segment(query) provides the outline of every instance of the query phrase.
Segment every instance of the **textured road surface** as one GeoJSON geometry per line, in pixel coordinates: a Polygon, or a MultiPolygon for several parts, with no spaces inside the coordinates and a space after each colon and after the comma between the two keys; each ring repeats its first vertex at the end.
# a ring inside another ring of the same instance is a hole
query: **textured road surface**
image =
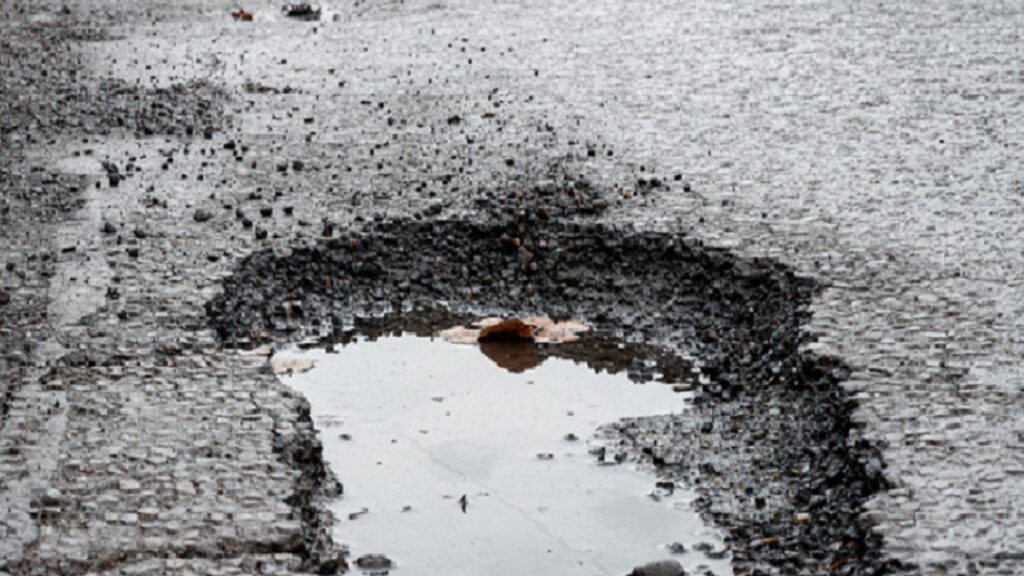
{"type": "Polygon", "coordinates": [[[886,553],[929,574],[1024,573],[1024,144],[1024,4],[1017,2],[893,2],[441,1],[331,3],[320,23],[291,22],[267,1],[253,2],[254,22],[234,22],[227,2],[58,3],[1,1],[2,202],[0,220],[0,396],[0,554],[11,571],[99,570],[231,573],[299,569],[289,547],[300,527],[290,517],[291,470],[271,450],[276,437],[295,433],[297,400],[253,359],[214,350],[212,334],[201,331],[202,306],[240,255],[320,233],[320,220],[463,210],[473,193],[562,166],[629,193],[639,175],[673,181],[671,189],[620,206],[609,217],[651,228],[686,226],[696,236],[744,255],[768,255],[830,285],[814,303],[814,348],[850,363],[860,435],[883,444],[887,475],[897,487],[870,503],[866,517],[884,537],[886,553]],[[113,188],[101,161],[113,162],[124,177],[113,188]],[[236,207],[256,224],[246,228],[234,217],[236,207]]]}

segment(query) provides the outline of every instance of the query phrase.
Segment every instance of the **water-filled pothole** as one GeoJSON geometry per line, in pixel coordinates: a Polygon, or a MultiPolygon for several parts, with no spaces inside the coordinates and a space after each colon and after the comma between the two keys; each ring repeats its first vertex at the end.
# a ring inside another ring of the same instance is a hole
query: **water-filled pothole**
{"type": "Polygon", "coordinates": [[[687,568],[729,573],[729,559],[693,550],[724,547],[717,532],[705,526],[691,504],[695,494],[671,482],[659,481],[653,470],[640,468],[606,425],[622,418],[686,412],[687,396],[662,383],[637,384],[624,373],[599,372],[569,359],[534,355],[517,345],[491,344],[487,350],[411,335],[356,341],[344,347],[280,350],[273,359],[298,367],[313,361],[313,370],[282,375],[282,379],[309,400],[315,425],[320,432],[325,458],[345,486],[345,496],[332,504],[337,541],[350,544],[353,560],[365,554],[384,553],[406,574],[498,574],[619,575],[653,560],[674,559],[687,568]]]}
{"type": "MultiPolygon", "coordinates": [[[[223,282],[223,292],[206,304],[210,324],[226,346],[244,349],[314,337],[345,338],[367,318],[389,330],[408,327],[409,313],[479,317],[494,314],[543,314],[581,319],[621,342],[692,355],[702,362],[692,413],[646,419],[622,427],[622,435],[664,473],[700,490],[700,512],[725,531],[737,571],[777,573],[882,573],[887,567],[881,555],[881,539],[863,515],[863,503],[888,487],[878,447],[858,437],[850,417],[856,402],[841,385],[850,372],[840,360],[800,351],[809,338],[804,329],[816,283],[770,260],[742,258],[673,232],[641,231],[626,225],[554,218],[548,203],[516,197],[491,217],[456,220],[375,220],[341,232],[325,227],[325,240],[277,252],[268,250],[248,255],[223,282]]],[[[282,434],[274,445],[284,462],[300,472],[291,502],[304,527],[302,544],[309,567],[331,569],[334,553],[316,497],[333,486],[324,471],[312,425],[304,412],[294,435],[282,434]]],[[[646,378],[643,367],[614,354],[600,361],[646,378]]]]}

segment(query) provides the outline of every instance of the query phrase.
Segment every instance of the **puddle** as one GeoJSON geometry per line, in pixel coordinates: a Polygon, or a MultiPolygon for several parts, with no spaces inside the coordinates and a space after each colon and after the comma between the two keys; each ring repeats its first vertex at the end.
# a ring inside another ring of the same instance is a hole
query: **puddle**
{"type": "Polygon", "coordinates": [[[350,563],[364,554],[386,554],[400,574],[496,574],[621,575],[652,560],[674,558],[688,569],[710,569],[719,574],[731,573],[727,559],[712,560],[691,548],[702,541],[723,548],[719,535],[705,526],[689,504],[696,495],[678,488],[670,495],[657,487],[654,471],[637,469],[631,461],[617,465],[610,449],[603,465],[593,452],[612,441],[598,428],[623,417],[662,414],[686,410],[686,397],[665,384],[634,384],[623,374],[596,373],[585,365],[553,357],[516,364],[512,372],[497,365],[494,349],[485,356],[478,347],[407,335],[353,343],[343,348],[280,351],[274,359],[313,361],[314,369],[280,376],[310,401],[315,424],[320,433],[326,459],[345,487],[345,496],[333,502],[336,541],[350,545],[350,563]],[[679,541],[689,552],[672,555],[668,546],[679,541]]]}

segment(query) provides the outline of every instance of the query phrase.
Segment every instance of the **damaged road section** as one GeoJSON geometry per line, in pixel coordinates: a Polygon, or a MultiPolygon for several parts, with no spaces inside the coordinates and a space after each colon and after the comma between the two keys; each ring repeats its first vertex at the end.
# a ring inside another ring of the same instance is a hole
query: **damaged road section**
{"type": "Polygon", "coordinates": [[[684,420],[667,416],[636,419],[620,426],[622,435],[667,475],[694,486],[701,495],[700,512],[726,531],[735,569],[743,571],[830,572],[842,574],[875,574],[887,571],[879,552],[880,542],[858,519],[865,501],[884,486],[882,463],[874,446],[848,443],[852,402],[838,384],[848,372],[840,361],[801,354],[802,329],[815,285],[770,261],[744,260],[696,241],[665,233],[635,231],[629,227],[555,220],[527,204],[511,212],[513,218],[478,221],[381,220],[317,244],[281,254],[265,251],[248,256],[224,283],[224,291],[207,305],[208,318],[226,346],[246,348],[269,341],[343,335],[363,318],[444,308],[452,314],[503,315],[547,314],[556,319],[575,318],[625,341],[661,347],[695,358],[702,370],[694,410],[684,420]]]}

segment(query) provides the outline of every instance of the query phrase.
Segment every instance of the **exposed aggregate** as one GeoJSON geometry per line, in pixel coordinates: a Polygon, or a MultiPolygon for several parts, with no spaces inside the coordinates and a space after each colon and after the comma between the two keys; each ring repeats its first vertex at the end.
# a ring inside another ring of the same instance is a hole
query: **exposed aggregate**
{"type": "MultiPolygon", "coordinates": [[[[352,235],[416,238],[431,226],[492,232],[524,198],[535,207],[537,184],[574,191],[536,229],[561,234],[631,238],[636,247],[686,235],[692,253],[771,270],[771,313],[751,319],[723,304],[710,311],[677,301],[670,323],[650,310],[665,279],[571,295],[612,294],[616,308],[602,321],[706,359],[713,385],[696,421],[636,421],[624,427],[642,450],[707,491],[706,513],[732,529],[734,554],[759,569],[1017,574],[1024,565],[1024,389],[1021,368],[1024,303],[1024,192],[1018,158],[1022,145],[1021,5],[893,2],[880,5],[533,2],[494,6],[471,2],[356,3],[331,7],[319,24],[271,18],[278,6],[258,10],[254,23],[232,22],[229,2],[108,4],[4,1],[0,17],[0,345],[0,572],[283,573],[328,570],[340,562],[315,501],[337,487],[315,463],[316,440],[302,405],[256,359],[238,356],[209,328],[206,307],[241,261],[272,267],[352,235]],[[788,366],[787,378],[764,378],[773,356],[788,366]],[[736,356],[737,343],[747,336],[761,351],[736,356]],[[778,341],[760,323],[781,313],[778,341]],[[703,337],[718,324],[735,330],[703,337]],[[812,298],[807,277],[824,287],[812,298]]],[[[480,295],[495,309],[541,307],[542,301],[508,291],[518,260],[494,246],[511,270],[484,268],[507,285],[480,295]]],[[[542,307],[570,311],[569,295],[548,289],[542,307]]],[[[277,331],[273,313],[281,299],[248,319],[277,331]]],[[[724,269],[712,303],[739,289],[724,269]]],[[[337,298],[307,290],[317,305],[337,298]]]]}

